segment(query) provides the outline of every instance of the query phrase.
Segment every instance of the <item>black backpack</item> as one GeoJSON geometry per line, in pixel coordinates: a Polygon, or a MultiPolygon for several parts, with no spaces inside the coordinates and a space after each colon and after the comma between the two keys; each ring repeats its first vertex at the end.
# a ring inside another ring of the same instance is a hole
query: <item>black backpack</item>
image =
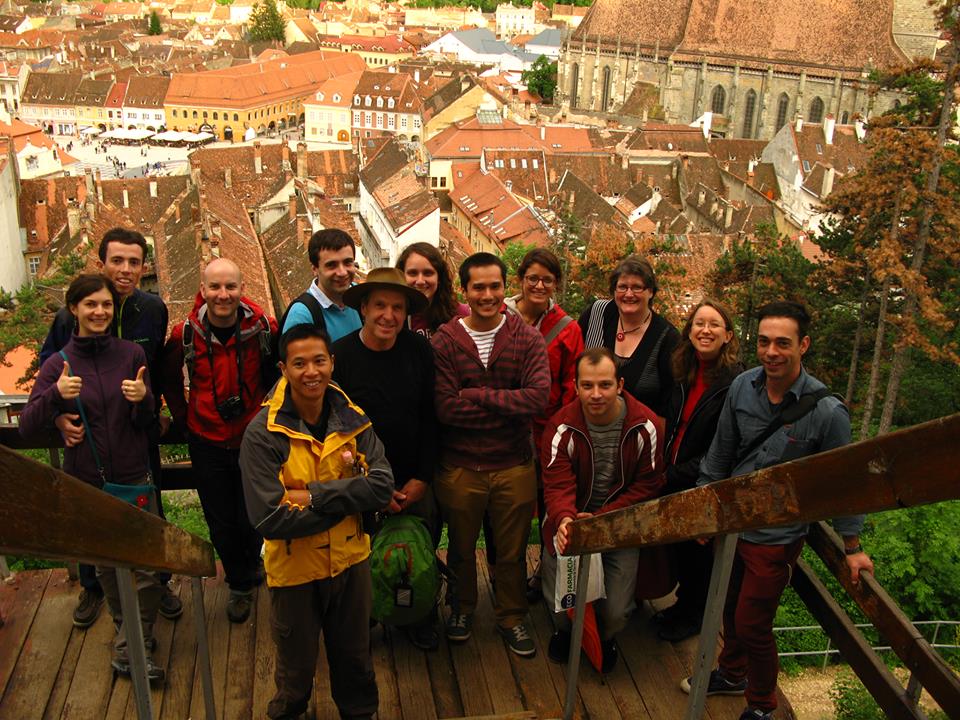
{"type": "Polygon", "coordinates": [[[308,291],[305,291],[288,305],[280,320],[278,325],[279,331],[274,339],[273,350],[273,356],[279,360],[279,342],[280,338],[283,334],[283,330],[292,307],[297,303],[303,304],[310,312],[314,326],[326,331],[326,325],[322,307],[314,295],[308,291]]]}
{"type": "MultiPolygon", "coordinates": [[[[274,348],[276,344],[275,335],[271,330],[269,320],[262,315],[257,319],[262,329],[258,335],[258,345],[260,353],[260,373],[264,391],[269,391],[279,378],[279,371],[276,360],[277,356],[274,348]]],[[[193,372],[196,359],[196,353],[193,339],[194,335],[194,329],[189,318],[184,324],[182,332],[182,340],[184,364],[187,374],[188,386],[192,391],[193,372]]]]}

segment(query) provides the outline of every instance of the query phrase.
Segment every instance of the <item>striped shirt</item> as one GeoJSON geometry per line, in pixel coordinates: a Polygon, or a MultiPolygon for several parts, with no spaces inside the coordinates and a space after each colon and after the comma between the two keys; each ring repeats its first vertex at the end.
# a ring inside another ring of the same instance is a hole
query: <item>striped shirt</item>
{"type": "Polygon", "coordinates": [[[484,368],[487,369],[490,355],[495,342],[496,335],[503,326],[506,317],[502,315],[497,327],[489,331],[473,331],[467,324],[462,317],[459,321],[476,345],[480,360],[484,368]]]}
{"type": "Polygon", "coordinates": [[[626,410],[626,404],[620,398],[618,415],[612,423],[605,425],[595,425],[587,420],[587,424],[593,448],[594,464],[594,470],[591,494],[586,507],[586,512],[595,512],[605,504],[606,500],[615,484],[616,475],[618,470],[618,452],[626,410]]]}

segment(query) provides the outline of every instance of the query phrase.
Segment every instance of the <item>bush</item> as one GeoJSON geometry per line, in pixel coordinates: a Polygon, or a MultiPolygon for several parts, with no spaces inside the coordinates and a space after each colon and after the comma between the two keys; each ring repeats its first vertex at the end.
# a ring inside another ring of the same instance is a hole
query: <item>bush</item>
{"type": "MultiPolygon", "coordinates": [[[[836,720],[885,720],[886,716],[860,681],[850,670],[844,670],[839,673],[830,691],[830,696],[834,706],[836,720]]],[[[927,713],[928,720],[948,720],[947,716],[943,711],[934,710],[927,713]]]]}

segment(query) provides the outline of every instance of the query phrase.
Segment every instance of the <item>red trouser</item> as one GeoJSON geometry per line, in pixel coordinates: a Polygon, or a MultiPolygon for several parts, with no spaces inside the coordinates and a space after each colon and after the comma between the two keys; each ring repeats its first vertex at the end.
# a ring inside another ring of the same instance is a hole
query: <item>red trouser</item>
{"type": "Polygon", "coordinates": [[[804,543],[802,538],[788,545],[760,545],[739,539],[724,609],[723,646],[719,659],[719,667],[726,679],[733,681],[748,680],[746,699],[749,706],[768,712],[777,708],[776,689],[779,666],[776,643],[773,634],[773,623],[781,596],[789,580],[804,543]]]}

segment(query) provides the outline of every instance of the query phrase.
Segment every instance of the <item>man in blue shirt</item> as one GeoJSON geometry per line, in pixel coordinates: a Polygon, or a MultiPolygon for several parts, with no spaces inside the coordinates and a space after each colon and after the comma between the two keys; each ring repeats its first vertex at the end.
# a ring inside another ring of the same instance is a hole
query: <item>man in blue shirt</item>
{"type": "MultiPolygon", "coordinates": [[[[805,372],[801,360],[811,345],[807,332],[810,318],[804,306],[791,302],[773,302],[758,311],[757,353],[761,366],[742,373],[732,382],[710,449],[700,464],[700,485],[742,475],[777,464],[840,447],[850,442],[849,413],[841,401],[825,393],[808,413],[792,423],[782,425],[761,442],[754,443],[782,411],[804,396],[826,389],[824,384],[805,372]]],[[[723,615],[723,645],[718,668],[711,673],[707,694],[746,694],[747,705],[739,720],[769,720],[777,706],[776,693],[778,658],[772,625],[779,602],[803,545],[808,525],[798,524],[743,532],[739,538],[723,615]]],[[[844,541],[847,563],[854,583],[858,583],[860,571],[873,572],[873,563],[860,546],[859,535],[864,523],[864,515],[834,519],[833,525],[844,541]]],[[[680,684],[689,693],[690,682],[688,678],[680,684]]]]}
{"type": "Polygon", "coordinates": [[[308,255],[315,277],[309,288],[290,305],[281,323],[281,335],[297,324],[313,324],[325,330],[333,342],[360,328],[362,324],[359,312],[343,303],[343,294],[353,283],[356,271],[355,247],[352,238],[342,230],[333,228],[316,231],[311,237],[308,246],[308,255]]]}

